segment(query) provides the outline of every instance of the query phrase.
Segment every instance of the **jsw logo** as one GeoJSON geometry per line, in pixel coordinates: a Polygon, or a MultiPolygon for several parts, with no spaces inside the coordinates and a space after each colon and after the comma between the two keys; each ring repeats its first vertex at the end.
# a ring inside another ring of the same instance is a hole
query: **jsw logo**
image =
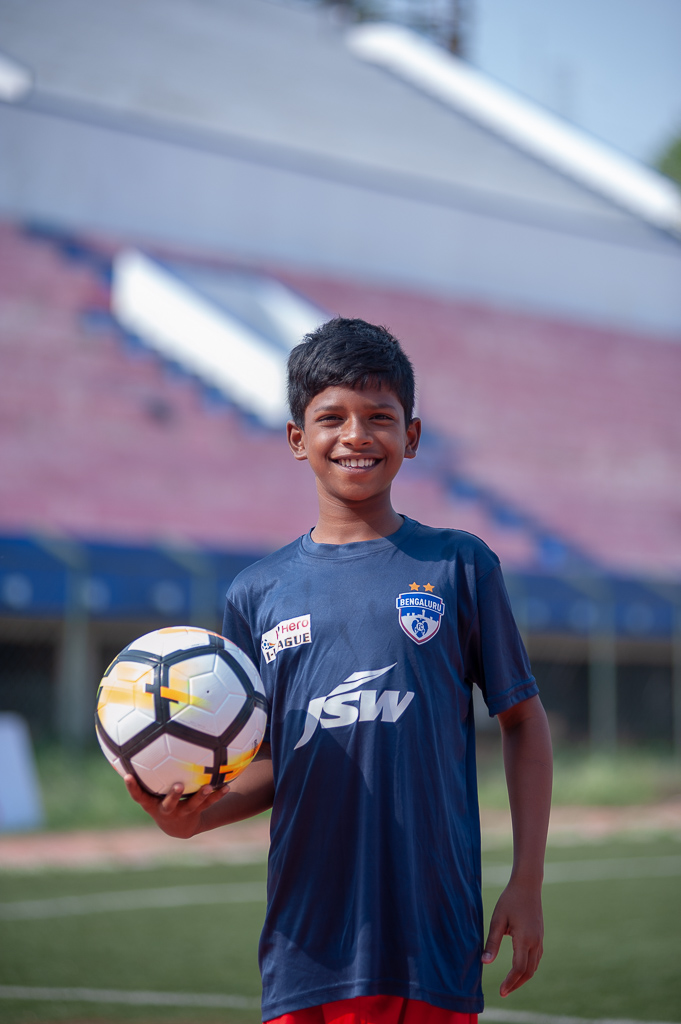
{"type": "Polygon", "coordinates": [[[358,690],[358,687],[383,675],[395,666],[395,664],[377,670],[355,672],[326,696],[315,698],[309,702],[304,732],[294,749],[298,749],[310,741],[318,725],[325,729],[338,727],[366,721],[373,721],[380,717],[381,721],[393,723],[397,722],[414,697],[414,693],[407,691],[401,700],[399,690],[385,690],[378,696],[378,690],[358,690]]]}

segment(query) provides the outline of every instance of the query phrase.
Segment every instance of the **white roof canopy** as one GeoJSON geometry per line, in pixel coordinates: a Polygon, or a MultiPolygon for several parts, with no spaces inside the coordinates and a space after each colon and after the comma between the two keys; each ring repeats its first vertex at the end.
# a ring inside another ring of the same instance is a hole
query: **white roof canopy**
{"type": "Polygon", "coordinates": [[[348,47],[362,60],[384,67],[423,91],[471,118],[522,149],[655,226],[681,235],[681,192],[671,181],[598,141],[547,111],[501,86],[443,49],[401,26],[375,23],[356,26],[347,35],[348,47]]]}

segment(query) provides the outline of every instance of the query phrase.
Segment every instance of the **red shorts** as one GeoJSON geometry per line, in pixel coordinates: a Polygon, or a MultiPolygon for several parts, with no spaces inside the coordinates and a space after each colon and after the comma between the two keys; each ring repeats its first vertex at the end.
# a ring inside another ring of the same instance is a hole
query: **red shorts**
{"type": "Polygon", "coordinates": [[[374,996],[362,996],[331,1002],[285,1014],[266,1023],[269,1024],[478,1024],[478,1014],[460,1013],[437,1007],[422,1001],[394,996],[376,995],[374,996]]]}

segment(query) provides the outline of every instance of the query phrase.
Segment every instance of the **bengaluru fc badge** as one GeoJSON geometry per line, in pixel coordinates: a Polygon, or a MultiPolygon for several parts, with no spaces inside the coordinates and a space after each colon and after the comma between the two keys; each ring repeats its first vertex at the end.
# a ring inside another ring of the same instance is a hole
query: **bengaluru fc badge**
{"type": "Polygon", "coordinates": [[[400,625],[406,634],[416,643],[420,645],[431,639],[439,631],[441,619],[445,610],[445,605],[442,599],[429,591],[433,589],[431,584],[425,584],[424,589],[425,593],[415,592],[420,590],[420,585],[414,583],[410,585],[410,592],[400,594],[396,600],[396,604],[400,625]]]}

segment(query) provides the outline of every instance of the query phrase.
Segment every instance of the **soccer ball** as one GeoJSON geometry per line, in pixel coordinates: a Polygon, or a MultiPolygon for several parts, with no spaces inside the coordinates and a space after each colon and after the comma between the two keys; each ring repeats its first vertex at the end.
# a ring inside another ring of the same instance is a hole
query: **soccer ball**
{"type": "Polygon", "coordinates": [[[261,744],[266,724],[266,702],[262,681],[251,660],[233,642],[202,628],[179,626],[160,629],[145,635],[128,645],[108,667],[98,688],[95,719],[98,740],[107,759],[121,776],[132,774],[146,791],[154,795],[167,794],[175,783],[183,783],[185,795],[198,791],[206,783],[218,788],[235,778],[252,760],[261,744]]]}

